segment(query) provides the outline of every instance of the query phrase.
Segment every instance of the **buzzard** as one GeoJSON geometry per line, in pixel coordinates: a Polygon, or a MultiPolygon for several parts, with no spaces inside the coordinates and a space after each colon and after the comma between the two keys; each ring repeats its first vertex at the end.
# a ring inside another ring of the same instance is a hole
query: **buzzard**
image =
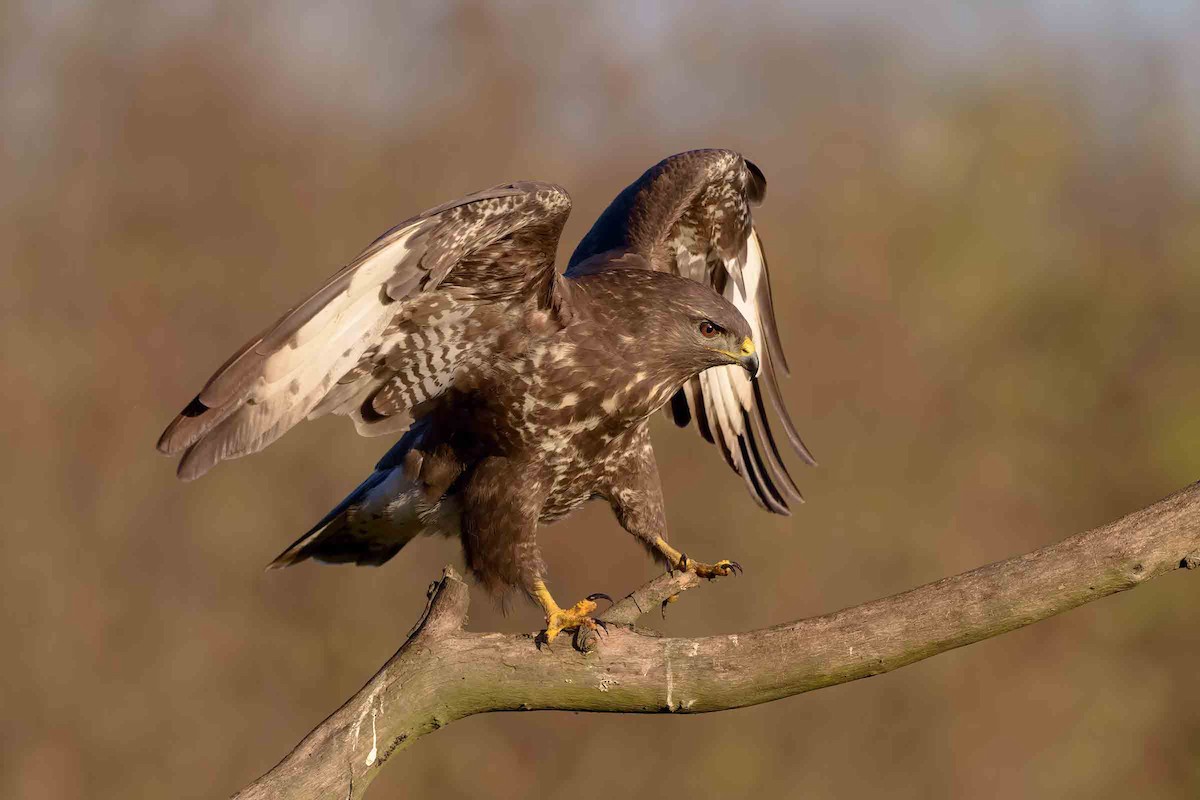
{"type": "Polygon", "coordinates": [[[803,501],[780,456],[766,413],[771,405],[799,458],[814,464],[781,403],[775,369],[787,370],[776,326],[764,252],[749,209],[764,199],[765,177],[755,165],[727,149],[676,154],[655,165],[616,197],[580,243],[563,274],[555,269],[555,250],[571,204],[559,186],[538,182],[507,183],[431,209],[390,229],[312,295],[249,341],[218,370],[161,435],[158,450],[181,455],[178,476],[194,480],[219,462],[262,450],[303,419],[334,413],[349,416],[363,436],[404,433],[365,481],[270,565],[285,566],[309,560],[381,565],[417,535],[459,536],[469,570],[493,593],[519,588],[545,611],[547,642],[562,631],[593,626],[596,594],[564,609],[551,596],[535,534],[539,525],[560,519],[590,498],[606,499],[619,521],[656,559],[711,579],[741,569],[735,561],[696,562],[668,544],[661,489],[649,436],[648,418],[664,405],[679,426],[695,425],[769,511],[787,515],[789,503],[803,501]]]}

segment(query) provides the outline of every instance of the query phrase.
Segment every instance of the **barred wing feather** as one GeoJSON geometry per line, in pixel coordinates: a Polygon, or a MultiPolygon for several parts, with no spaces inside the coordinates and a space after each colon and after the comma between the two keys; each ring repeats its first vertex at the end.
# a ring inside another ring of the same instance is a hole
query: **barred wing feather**
{"type": "Polygon", "coordinates": [[[566,192],[552,184],[525,182],[494,187],[428,211],[389,230],[309,298],[284,315],[230,358],[165,430],[157,447],[169,455],[183,454],[177,473],[184,479],[197,478],[219,462],[262,450],[304,419],[332,412],[352,417],[360,433],[374,435],[406,428],[414,408],[446,391],[458,373],[484,358],[496,339],[495,321],[515,305],[548,303],[555,278],[553,254],[571,205],[566,192]]]}

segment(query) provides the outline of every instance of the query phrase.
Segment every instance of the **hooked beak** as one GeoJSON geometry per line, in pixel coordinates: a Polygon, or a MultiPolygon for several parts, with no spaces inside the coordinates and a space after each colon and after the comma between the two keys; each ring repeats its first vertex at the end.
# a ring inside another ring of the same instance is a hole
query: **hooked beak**
{"type": "Polygon", "coordinates": [[[750,377],[753,378],[758,374],[758,354],[754,346],[754,342],[751,342],[749,336],[742,339],[742,348],[735,353],[731,350],[718,350],[718,352],[734,363],[740,363],[746,372],[750,372],[750,377]]]}
{"type": "Polygon", "coordinates": [[[739,351],[719,350],[715,351],[730,359],[734,363],[739,364],[749,372],[752,377],[757,375],[760,365],[760,360],[754,344],[750,338],[746,337],[743,341],[739,351]]]}
{"type": "Polygon", "coordinates": [[[743,341],[738,361],[747,371],[751,377],[756,376],[760,367],[760,359],[753,342],[748,336],[743,341]]]}

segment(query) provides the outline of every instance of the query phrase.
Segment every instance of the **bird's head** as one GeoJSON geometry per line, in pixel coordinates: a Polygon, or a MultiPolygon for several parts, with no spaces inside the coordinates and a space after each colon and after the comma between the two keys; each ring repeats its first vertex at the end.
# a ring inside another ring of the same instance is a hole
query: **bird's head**
{"type": "Polygon", "coordinates": [[[684,379],[712,367],[733,364],[742,365],[752,376],[757,374],[760,362],[749,323],[733,304],[707,286],[695,281],[660,272],[638,271],[638,277],[648,284],[636,302],[626,309],[631,325],[637,332],[638,349],[643,357],[652,354],[663,360],[684,379]]]}

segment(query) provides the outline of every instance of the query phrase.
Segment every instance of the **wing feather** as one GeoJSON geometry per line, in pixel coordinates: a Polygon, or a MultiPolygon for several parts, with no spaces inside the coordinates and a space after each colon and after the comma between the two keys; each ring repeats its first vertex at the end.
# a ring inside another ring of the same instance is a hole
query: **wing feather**
{"type": "Polygon", "coordinates": [[[164,432],[157,447],[166,454],[183,453],[178,474],[185,479],[198,477],[220,461],[262,450],[302,420],[332,412],[352,417],[360,434],[392,432],[408,425],[413,408],[443,393],[457,374],[484,359],[499,336],[499,327],[524,305],[542,306],[553,302],[555,248],[571,204],[564,190],[551,184],[524,182],[496,187],[432,209],[389,230],[309,297],[244,346],[218,370],[164,432]]]}

